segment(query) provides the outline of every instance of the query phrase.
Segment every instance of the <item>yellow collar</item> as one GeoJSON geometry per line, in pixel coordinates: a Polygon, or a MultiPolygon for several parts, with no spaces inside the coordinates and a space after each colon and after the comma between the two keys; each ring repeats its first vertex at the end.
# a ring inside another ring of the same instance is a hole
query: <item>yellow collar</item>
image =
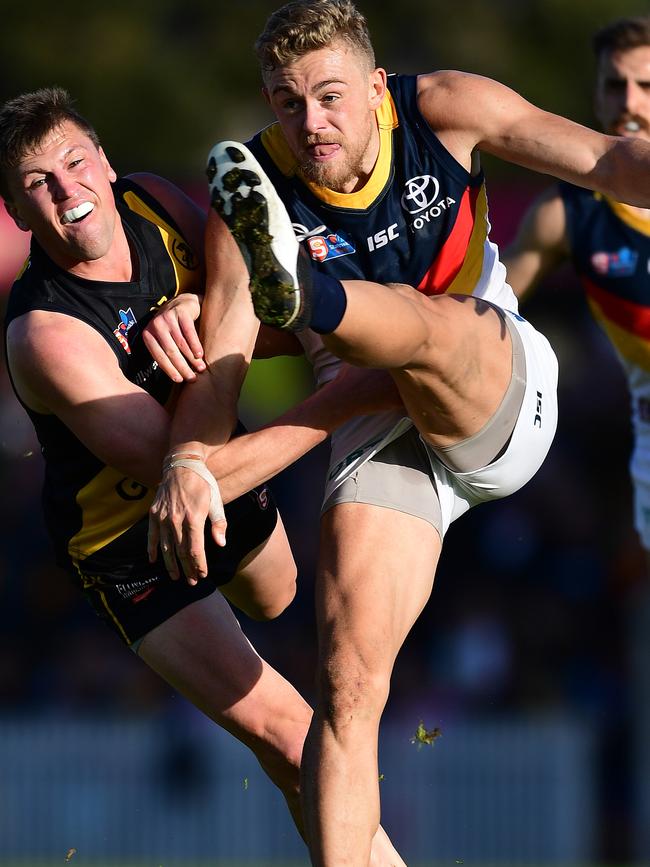
{"type": "Polygon", "coordinates": [[[378,158],[370,176],[362,189],[352,193],[338,193],[316,184],[304,178],[289,147],[278,123],[273,124],[265,129],[262,134],[263,145],[281,172],[287,177],[298,175],[316,197],[327,204],[345,208],[358,209],[369,208],[385,187],[390,177],[392,161],[392,132],[398,125],[398,119],[391,93],[387,90],[385,96],[376,112],[380,141],[378,158]]]}

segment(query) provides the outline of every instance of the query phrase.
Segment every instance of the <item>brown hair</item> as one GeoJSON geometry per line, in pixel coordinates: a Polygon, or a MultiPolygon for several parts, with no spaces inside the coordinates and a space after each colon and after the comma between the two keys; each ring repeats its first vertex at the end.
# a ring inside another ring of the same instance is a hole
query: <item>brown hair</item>
{"type": "Polygon", "coordinates": [[[255,43],[255,50],[261,66],[263,76],[273,70],[291,63],[311,51],[329,46],[336,40],[344,40],[364,57],[370,70],[375,69],[375,57],[366,20],[351,0],[293,0],[272,14],[267,21],[264,30],[255,43]]]}
{"type": "Polygon", "coordinates": [[[638,16],[636,17],[627,17],[618,19],[603,27],[594,34],[592,44],[596,57],[600,58],[603,53],[609,53],[619,51],[625,51],[633,48],[650,45],[650,16],[638,16]]]}
{"type": "Polygon", "coordinates": [[[6,102],[0,110],[0,194],[7,202],[11,198],[6,179],[7,170],[16,167],[26,155],[32,151],[51,131],[67,121],[72,122],[92,140],[95,146],[99,147],[99,139],[94,129],[73,107],[73,101],[67,91],[58,87],[51,87],[20,95],[6,102]]]}

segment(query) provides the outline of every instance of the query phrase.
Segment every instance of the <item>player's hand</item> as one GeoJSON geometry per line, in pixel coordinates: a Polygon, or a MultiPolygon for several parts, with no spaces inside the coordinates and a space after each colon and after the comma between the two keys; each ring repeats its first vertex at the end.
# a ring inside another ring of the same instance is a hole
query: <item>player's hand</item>
{"type": "MultiPolygon", "coordinates": [[[[156,562],[159,545],[165,566],[173,580],[181,578],[179,566],[191,586],[208,575],[204,533],[206,520],[210,514],[211,490],[207,482],[192,470],[184,467],[175,467],[165,471],[149,513],[148,552],[150,562],[156,562]]],[[[212,536],[217,545],[225,547],[227,522],[222,513],[211,518],[212,536]]]]}
{"type": "Polygon", "coordinates": [[[143,339],[146,347],[154,360],[173,382],[194,381],[197,375],[206,368],[203,358],[203,348],[196,329],[196,322],[200,314],[201,306],[201,297],[191,293],[181,293],[163,306],[152,318],[143,331],[143,339]]]}

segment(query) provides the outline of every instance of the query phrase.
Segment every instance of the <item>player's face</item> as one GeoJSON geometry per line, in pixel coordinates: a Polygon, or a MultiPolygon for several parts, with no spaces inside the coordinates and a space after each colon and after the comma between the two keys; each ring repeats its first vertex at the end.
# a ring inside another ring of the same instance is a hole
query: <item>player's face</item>
{"type": "Polygon", "coordinates": [[[602,54],[599,62],[595,98],[595,109],[597,117],[606,133],[641,138],[650,141],[650,44],[618,52],[602,54]]]}
{"type": "Polygon", "coordinates": [[[372,171],[379,152],[379,136],[375,112],[382,100],[386,89],[386,73],[381,69],[369,71],[363,57],[344,42],[336,42],[328,47],[312,51],[291,64],[269,73],[265,81],[264,93],[277,117],[291,150],[305,176],[320,185],[339,192],[351,192],[362,187],[372,171]]]}
{"type": "Polygon", "coordinates": [[[17,167],[9,171],[7,179],[13,200],[6,207],[20,228],[31,230],[47,254],[63,268],[73,268],[77,263],[94,261],[103,257],[109,252],[113,240],[116,216],[114,199],[110,183],[117,179],[101,148],[97,148],[90,138],[73,123],[66,120],[62,125],[49,132],[34,151],[26,155],[17,167]]]}

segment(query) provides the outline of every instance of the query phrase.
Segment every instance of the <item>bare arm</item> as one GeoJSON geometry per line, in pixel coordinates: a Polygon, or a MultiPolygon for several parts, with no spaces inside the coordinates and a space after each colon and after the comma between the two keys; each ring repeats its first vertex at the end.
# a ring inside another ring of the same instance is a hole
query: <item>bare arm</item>
{"type": "Polygon", "coordinates": [[[480,76],[450,71],[420,76],[418,80],[418,103],[423,116],[445,145],[460,163],[470,169],[472,152],[477,148],[514,163],[612,196],[616,200],[643,207],[650,207],[650,143],[637,139],[607,136],[557,115],[541,110],[504,85],[480,76]]]}
{"type": "Polygon", "coordinates": [[[8,355],[14,381],[22,400],[37,412],[56,415],[100,460],[147,486],[154,486],[160,478],[160,463],[167,447],[169,417],[167,411],[149,395],[124,377],[113,352],[101,335],[83,322],[60,313],[34,311],[12,322],[8,331],[8,355]]]}
{"type": "Polygon", "coordinates": [[[170,445],[174,452],[188,452],[200,454],[205,460],[229,440],[236,423],[239,393],[252,356],[260,324],[255,317],[248,289],[248,274],[238,249],[228,230],[215,212],[211,211],[208,217],[205,239],[206,271],[206,291],[201,313],[199,335],[203,348],[203,359],[206,365],[206,371],[184,389],[175,412],[170,439],[170,445]]]}
{"type": "MultiPolygon", "coordinates": [[[[145,346],[164,372],[175,382],[192,381],[196,379],[196,373],[204,370],[203,351],[194,323],[200,312],[201,296],[180,296],[171,300],[162,308],[143,333],[145,346]],[[157,327],[160,319],[162,327],[157,327]]],[[[205,268],[203,255],[206,213],[179,188],[162,177],[148,173],[136,173],[127,176],[152,195],[167,211],[182,233],[197,259],[197,283],[202,289],[205,281],[205,268]]]]}
{"type": "MultiPolygon", "coordinates": [[[[225,503],[237,497],[281,471],[323,440],[334,430],[353,416],[402,407],[400,397],[389,374],[385,371],[367,370],[345,366],[337,378],[259,431],[233,439],[209,458],[208,467],[218,481],[225,503]]],[[[156,558],[159,543],[168,570],[173,577],[179,576],[177,556],[189,581],[193,583],[208,573],[204,545],[204,528],[209,506],[209,488],[202,478],[186,468],[177,468],[164,475],[150,512],[149,541],[149,556],[152,563],[156,558]]],[[[218,544],[224,544],[219,527],[212,524],[213,536],[218,544]]]]}
{"type": "Polygon", "coordinates": [[[514,240],[503,252],[501,258],[507,270],[507,278],[518,297],[522,297],[559,264],[568,257],[570,253],[566,229],[566,216],[564,204],[557,187],[553,186],[536,199],[523,217],[514,240]]]}

